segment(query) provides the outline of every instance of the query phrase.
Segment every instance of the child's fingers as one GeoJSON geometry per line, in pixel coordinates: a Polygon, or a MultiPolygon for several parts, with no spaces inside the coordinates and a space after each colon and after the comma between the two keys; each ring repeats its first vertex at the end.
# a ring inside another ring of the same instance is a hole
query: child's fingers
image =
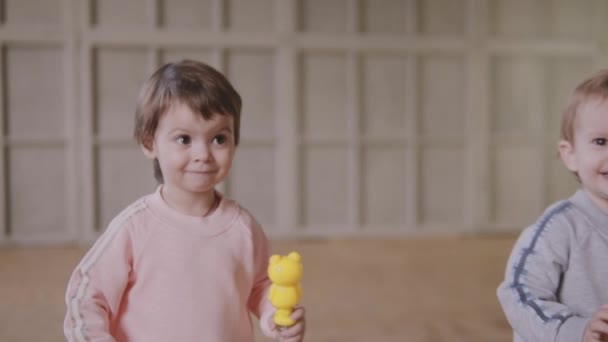
{"type": "Polygon", "coordinates": [[[592,319],[589,324],[588,330],[592,332],[594,337],[596,336],[596,333],[600,335],[603,334],[608,334],[608,323],[602,319],[592,319]]]}
{"type": "Polygon", "coordinates": [[[608,322],[608,310],[601,309],[601,310],[595,313],[592,320],[600,320],[604,322],[608,322]]]}
{"type": "Polygon", "coordinates": [[[290,327],[283,329],[280,334],[282,342],[295,342],[302,341],[306,329],[305,310],[303,307],[297,307],[294,311],[290,317],[296,321],[297,323],[290,327]]]}
{"type": "Polygon", "coordinates": [[[279,333],[273,319],[274,311],[275,310],[264,313],[263,315],[260,319],[260,327],[264,335],[268,337],[273,338],[275,339],[279,337],[279,333]]]}
{"type": "Polygon", "coordinates": [[[608,341],[608,335],[599,333],[593,333],[591,342],[603,342],[608,341]]]}
{"type": "Polygon", "coordinates": [[[303,329],[298,332],[300,333],[296,333],[292,335],[290,334],[294,332],[295,332],[295,327],[301,324],[299,323],[289,328],[289,332],[286,330],[282,331],[280,335],[279,341],[282,342],[299,342],[303,341],[304,335],[304,331],[303,329]]]}
{"type": "Polygon", "coordinates": [[[591,333],[587,332],[584,336],[583,338],[583,342],[600,342],[602,341],[601,336],[601,334],[593,332],[591,333]]]}
{"type": "Polygon", "coordinates": [[[266,324],[272,329],[276,329],[277,327],[275,322],[274,321],[274,315],[270,315],[266,317],[266,324]]]}
{"type": "Polygon", "coordinates": [[[302,307],[296,307],[290,316],[293,320],[297,321],[304,317],[305,315],[305,309],[302,307]]]}
{"type": "Polygon", "coordinates": [[[593,331],[592,336],[595,342],[596,341],[603,341],[602,336],[604,335],[598,332],[594,332],[593,331]]]}
{"type": "Polygon", "coordinates": [[[305,330],[305,323],[303,319],[292,326],[283,329],[280,333],[281,338],[290,338],[303,335],[305,330]]]}
{"type": "Polygon", "coordinates": [[[282,338],[278,341],[283,342],[299,342],[303,341],[303,336],[294,336],[296,337],[286,338],[287,339],[282,338]]]}

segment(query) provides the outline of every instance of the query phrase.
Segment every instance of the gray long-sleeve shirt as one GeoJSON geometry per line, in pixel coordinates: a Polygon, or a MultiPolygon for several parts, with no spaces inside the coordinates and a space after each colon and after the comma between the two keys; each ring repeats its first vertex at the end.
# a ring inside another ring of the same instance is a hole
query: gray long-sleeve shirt
{"type": "Polygon", "coordinates": [[[551,341],[576,342],[581,341],[587,324],[592,315],[604,304],[608,304],[608,214],[602,211],[583,190],[579,190],[571,198],[556,203],[549,207],[536,223],[522,232],[513,249],[507,265],[505,279],[498,288],[497,294],[505,314],[514,331],[514,342],[544,342],[551,341]]]}

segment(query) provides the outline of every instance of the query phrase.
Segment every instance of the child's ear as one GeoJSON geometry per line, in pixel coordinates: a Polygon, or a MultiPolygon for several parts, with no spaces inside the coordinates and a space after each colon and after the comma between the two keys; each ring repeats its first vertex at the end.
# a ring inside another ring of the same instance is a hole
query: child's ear
{"type": "Polygon", "coordinates": [[[154,141],[151,139],[146,139],[140,146],[145,156],[151,159],[156,159],[157,155],[155,150],[154,141]]]}
{"type": "Polygon", "coordinates": [[[573,144],[570,142],[565,140],[561,140],[558,145],[559,154],[561,159],[564,164],[569,170],[573,172],[577,172],[578,170],[577,160],[573,144]]]}

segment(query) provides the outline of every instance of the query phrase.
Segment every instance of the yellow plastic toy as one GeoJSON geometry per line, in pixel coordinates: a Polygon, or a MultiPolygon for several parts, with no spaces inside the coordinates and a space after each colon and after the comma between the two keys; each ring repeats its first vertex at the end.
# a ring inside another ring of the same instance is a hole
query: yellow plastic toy
{"type": "Polygon", "coordinates": [[[302,296],[302,290],[299,282],[303,274],[303,267],[300,254],[296,252],[291,252],[286,256],[276,255],[272,255],[269,260],[268,275],[272,283],[269,293],[269,299],[273,306],[277,308],[274,318],[274,322],[279,326],[291,326],[296,322],[290,317],[295,307],[302,296]]]}

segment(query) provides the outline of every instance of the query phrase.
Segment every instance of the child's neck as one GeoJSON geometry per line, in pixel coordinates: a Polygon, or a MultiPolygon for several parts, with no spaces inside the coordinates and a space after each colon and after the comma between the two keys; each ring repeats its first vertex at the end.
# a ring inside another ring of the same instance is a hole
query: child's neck
{"type": "Polygon", "coordinates": [[[215,209],[219,201],[219,198],[213,189],[203,193],[192,193],[164,185],[161,189],[161,195],[167,204],[168,205],[179,212],[190,216],[203,217],[210,215],[215,209]]]}

